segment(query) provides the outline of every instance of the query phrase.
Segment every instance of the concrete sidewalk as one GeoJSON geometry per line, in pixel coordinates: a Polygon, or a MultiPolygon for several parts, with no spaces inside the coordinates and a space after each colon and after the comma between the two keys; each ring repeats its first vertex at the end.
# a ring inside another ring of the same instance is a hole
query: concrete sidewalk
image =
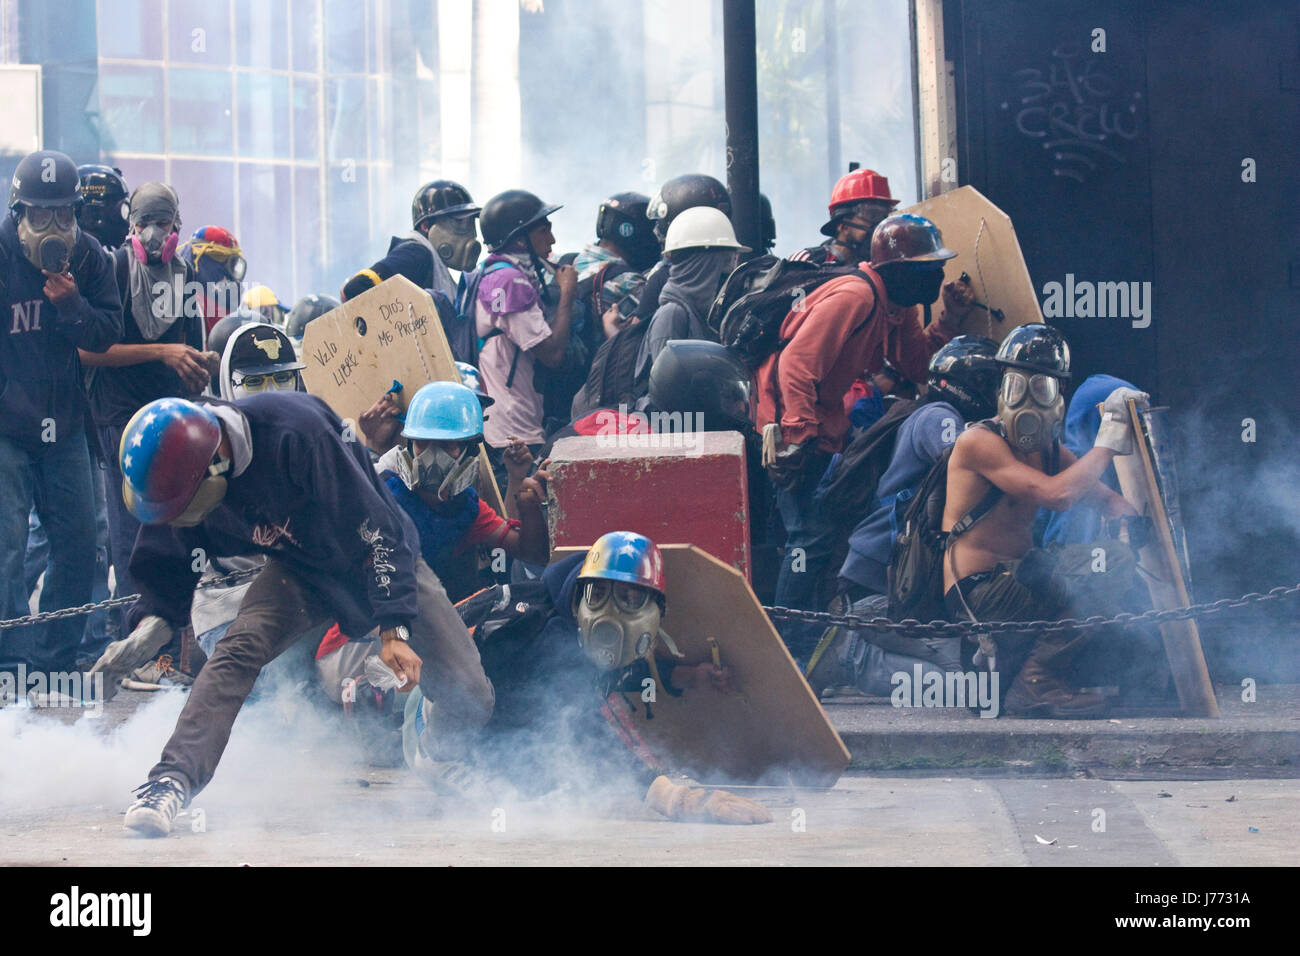
{"type": "Polygon", "coordinates": [[[1215,688],[1222,716],[1217,719],[1120,715],[1100,720],[983,719],[969,710],[957,708],[895,708],[888,699],[841,695],[822,701],[827,713],[852,754],[852,767],[876,772],[961,769],[967,771],[1065,773],[1080,771],[1108,778],[1174,776],[1192,772],[1203,778],[1206,771],[1274,777],[1300,776],[1300,685],[1259,685],[1254,702],[1244,703],[1239,685],[1219,685],[1215,688]]]}

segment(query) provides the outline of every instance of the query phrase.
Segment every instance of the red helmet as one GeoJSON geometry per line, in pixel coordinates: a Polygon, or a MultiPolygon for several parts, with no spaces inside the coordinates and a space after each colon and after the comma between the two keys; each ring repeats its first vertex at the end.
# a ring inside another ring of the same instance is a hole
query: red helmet
{"type": "Polygon", "coordinates": [[[873,268],[892,262],[939,262],[955,257],[958,253],[943,246],[942,235],[936,225],[927,218],[908,213],[890,217],[880,222],[873,233],[871,241],[871,264],[873,268]]]}
{"type": "Polygon", "coordinates": [[[869,169],[859,168],[848,173],[839,179],[833,189],[828,208],[829,215],[834,217],[838,206],[869,200],[884,201],[895,207],[899,200],[892,197],[887,178],[869,169]]]}

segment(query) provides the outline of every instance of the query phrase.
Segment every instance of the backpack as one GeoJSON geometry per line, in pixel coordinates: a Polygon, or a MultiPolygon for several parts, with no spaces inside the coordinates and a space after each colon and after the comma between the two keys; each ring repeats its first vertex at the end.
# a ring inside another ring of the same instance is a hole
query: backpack
{"type": "MultiPolygon", "coordinates": [[[[1004,494],[996,485],[991,485],[984,497],[947,532],[941,531],[945,507],[948,464],[955,444],[946,447],[917,489],[900,491],[895,500],[895,522],[898,532],[894,542],[888,574],[888,617],[895,621],[910,618],[925,621],[941,620],[947,617],[943,585],[943,562],[946,551],[953,541],[989,513],[1004,494]]],[[[1055,474],[1059,464],[1059,443],[1054,446],[1048,462],[1047,474],[1055,474]]],[[[999,427],[994,420],[985,420],[974,425],[1000,433],[999,427]]]]}
{"type": "Polygon", "coordinates": [[[870,514],[876,503],[876,490],[892,459],[897,435],[904,420],[921,405],[917,400],[899,399],[892,403],[884,415],[851,441],[832,466],[824,487],[816,496],[824,513],[839,527],[853,527],[870,514]]]}
{"type": "Polygon", "coordinates": [[[806,295],[827,282],[845,275],[856,276],[871,285],[878,303],[882,298],[870,277],[855,266],[834,267],[764,255],[742,263],[727,277],[710,307],[706,322],[722,344],[737,354],[755,372],[770,355],[781,350],[789,341],[780,339],[780,327],[789,313],[806,295]]]}
{"type": "Polygon", "coordinates": [[[479,284],[485,274],[510,266],[508,262],[499,261],[486,267],[478,268],[463,274],[458,289],[456,301],[452,302],[440,291],[428,290],[433,298],[449,345],[456,360],[478,367],[480,350],[485,339],[502,333],[496,328],[481,340],[477,333],[477,300],[479,284]]]}
{"type": "Polygon", "coordinates": [[[479,650],[485,670],[491,673],[498,669],[496,665],[515,657],[520,649],[540,633],[552,615],[554,609],[547,586],[539,579],[484,588],[456,603],[455,607],[479,650]]]}
{"type": "Polygon", "coordinates": [[[648,391],[648,370],[638,377],[636,367],[642,343],[650,325],[646,320],[622,328],[613,338],[608,339],[597,349],[584,385],[574,398],[570,411],[571,419],[576,419],[598,408],[615,408],[621,404],[632,405],[648,391]]]}

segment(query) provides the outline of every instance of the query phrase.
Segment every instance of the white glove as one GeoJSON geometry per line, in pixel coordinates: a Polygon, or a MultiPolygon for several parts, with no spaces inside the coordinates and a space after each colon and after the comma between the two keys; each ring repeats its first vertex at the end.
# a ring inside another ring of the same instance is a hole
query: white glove
{"type": "Polygon", "coordinates": [[[1139,410],[1145,408],[1149,400],[1149,394],[1123,386],[1112,391],[1103,404],[1101,422],[1094,446],[1107,448],[1121,455],[1133,454],[1134,448],[1134,435],[1127,403],[1130,399],[1135,401],[1139,410]]]}

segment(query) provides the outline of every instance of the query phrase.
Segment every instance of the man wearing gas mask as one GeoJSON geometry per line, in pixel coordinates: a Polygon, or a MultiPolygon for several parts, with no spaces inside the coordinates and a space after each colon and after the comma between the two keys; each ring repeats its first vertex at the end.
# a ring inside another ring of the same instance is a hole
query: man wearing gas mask
{"type": "Polygon", "coordinates": [[[131,610],[130,636],[109,646],[91,672],[103,674],[105,692],[167,642],[172,629],[187,624],[204,558],[261,553],[268,559],[244,595],[235,618],[196,678],[173,734],[123,821],[127,828],[148,835],[167,835],[178,810],[210,781],[229,738],[231,728],[262,667],[308,633],[335,621],[348,637],[361,637],[378,625],[382,644],[381,658],[405,688],[418,683],[430,697],[441,729],[432,770],[456,777],[474,733],[490,717],[494,697],[473,642],[435,575],[420,556],[417,531],[374,471],[368,450],[320,398],[295,391],[263,390],[236,401],[161,399],[143,407],[127,425],[120,444],[124,500],[141,524],[129,567],[141,595],[131,610]]]}
{"type": "Polygon", "coordinates": [[[342,286],[340,298],[345,302],[394,275],[401,274],[418,286],[440,295],[445,303],[454,303],[457,295],[457,282],[448,270],[464,273],[475,269],[481,250],[477,237],[476,222],[480,209],[463,185],[448,180],[435,180],[420,187],[412,202],[412,230],[405,235],[392,237],[388,251],[384,258],[355,274],[342,286]]]}
{"type": "Polygon", "coordinates": [[[122,478],[116,454],[124,427],[139,408],[156,399],[171,396],[192,398],[201,393],[216,365],[215,356],[203,354],[204,329],[201,297],[195,294],[195,270],[176,254],[181,222],[178,195],[168,184],[153,182],[138,186],[129,200],[127,239],[112,253],[123,309],[123,333],[121,341],[102,353],[80,352],[81,363],[90,369],[87,392],[100,446],[105,450],[107,517],[118,594],[135,593],[127,565],[139,525],[122,501],[122,478]]]}
{"type": "MultiPolygon", "coordinates": [[[[1003,368],[996,417],[967,428],[956,441],[948,466],[943,531],[950,533],[959,522],[963,530],[949,537],[944,559],[945,604],[953,620],[1034,620],[1112,612],[1140,598],[1133,549],[1139,546],[1140,525],[1133,506],[1098,480],[1116,455],[1133,454],[1134,440],[1126,400],[1145,405],[1148,394],[1126,387],[1114,388],[1106,398],[1093,448],[1078,458],[1061,444],[1065,406],[1062,389],[1069,376],[1069,348],[1060,332],[1046,325],[1031,324],[1014,329],[1001,344],[995,361],[1003,368]],[[1124,519],[1126,539],[1105,547],[1105,571],[1093,567],[1095,542],[1052,549],[1033,548],[1032,526],[1039,507],[1061,512],[1084,501],[1108,519],[1124,519]]],[[[981,634],[974,662],[998,673],[1007,714],[1059,717],[1096,717],[1105,713],[1106,699],[1097,693],[1075,691],[1063,677],[1090,632],[1075,635],[981,634]]]]}
{"type": "MultiPolygon", "coordinates": [[[[23,568],[33,502],[50,541],[50,563],[41,600],[42,611],[75,606],[89,602],[96,561],[94,499],[85,430],[86,407],[78,348],[100,353],[122,337],[121,305],[110,261],[94,238],[79,228],[76,215],[83,196],[76,164],[63,153],[47,150],[31,153],[18,164],[9,191],[8,214],[0,223],[0,364],[0,597],[7,619],[28,614],[23,568]]],[[[72,671],[85,621],[71,617],[40,629],[12,629],[0,635],[0,662],[23,662],[44,670],[72,671]]]]}
{"type": "Polygon", "coordinates": [[[204,292],[204,310],[205,332],[211,333],[215,325],[224,317],[241,307],[241,286],[247,265],[237,240],[229,230],[219,226],[210,225],[199,228],[180,249],[178,255],[193,267],[204,292]]]}
{"type": "Polygon", "coordinates": [[[906,214],[885,218],[873,231],[870,262],[857,263],[860,274],[839,276],[815,288],[783,321],[778,333],[785,346],[772,354],[757,371],[757,425],[764,434],[764,462],[777,490],[777,503],[788,535],[776,592],[776,604],[814,610],[831,596],[817,594],[838,529],[825,519],[813,494],[833,455],[840,450],[851,423],[843,399],[856,377],[880,372],[886,359],[912,382],[926,381],[930,357],[956,334],[970,306],[944,307],[937,321],[923,325],[918,307],[939,299],[945,262],[957,253],[944,247],[939,229],[926,218],[906,214]]]}
{"type": "MultiPolygon", "coordinates": [[[[476,764],[532,797],[562,789],[582,797],[593,789],[643,797],[648,805],[673,820],[741,824],[770,822],[771,814],[760,804],[724,791],[696,789],[671,782],[669,766],[646,746],[639,727],[653,716],[653,703],[628,704],[624,691],[641,695],[652,680],[658,697],[732,692],[731,672],[708,662],[697,666],[678,665],[676,645],[659,624],[668,602],[662,557],[654,543],[640,534],[618,531],[603,535],[588,552],[569,556],[547,567],[540,583],[496,588],[461,604],[461,614],[474,620],[485,667],[498,692],[496,711],[475,754],[476,764]]],[[[407,702],[403,731],[405,759],[420,774],[442,730],[429,703],[416,691],[407,702]]]]}

